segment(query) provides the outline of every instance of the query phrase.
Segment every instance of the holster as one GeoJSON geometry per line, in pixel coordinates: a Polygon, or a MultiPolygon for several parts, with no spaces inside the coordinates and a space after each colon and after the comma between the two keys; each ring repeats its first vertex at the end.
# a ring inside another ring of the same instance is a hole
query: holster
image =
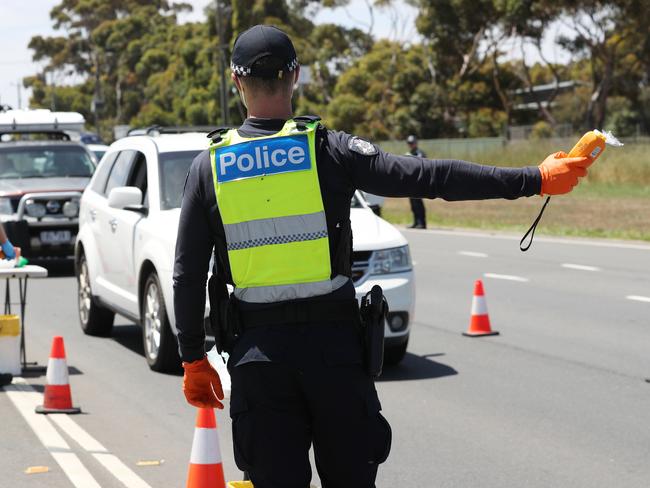
{"type": "Polygon", "coordinates": [[[385,320],[388,313],[388,303],[383,295],[383,291],[380,286],[376,285],[362,299],[360,308],[361,322],[363,334],[364,356],[364,363],[367,373],[372,377],[377,377],[381,375],[383,365],[384,347],[384,334],[385,320]]]}
{"type": "Polygon", "coordinates": [[[231,353],[236,338],[238,334],[238,327],[235,314],[233,314],[226,282],[217,274],[213,274],[208,281],[208,294],[210,302],[210,313],[209,315],[210,325],[214,334],[216,348],[219,353],[224,352],[231,353]]]}

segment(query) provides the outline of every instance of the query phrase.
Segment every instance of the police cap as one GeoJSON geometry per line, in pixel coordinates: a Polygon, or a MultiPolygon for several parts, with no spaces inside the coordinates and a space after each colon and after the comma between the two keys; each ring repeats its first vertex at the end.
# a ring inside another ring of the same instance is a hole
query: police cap
{"type": "Polygon", "coordinates": [[[276,27],[265,25],[256,25],[239,34],[235,41],[232,52],[231,67],[234,74],[238,76],[247,76],[271,79],[283,78],[283,73],[292,72],[299,66],[294,46],[287,34],[276,27]],[[263,63],[257,63],[264,58],[272,58],[263,63]]]}
{"type": "Polygon", "coordinates": [[[417,143],[417,139],[415,135],[409,135],[406,140],[407,143],[409,144],[413,144],[417,143]]]}

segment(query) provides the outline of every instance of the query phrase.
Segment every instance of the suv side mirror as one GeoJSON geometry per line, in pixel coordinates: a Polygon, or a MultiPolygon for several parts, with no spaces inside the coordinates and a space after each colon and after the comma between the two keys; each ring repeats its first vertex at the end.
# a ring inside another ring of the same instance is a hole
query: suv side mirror
{"type": "Polygon", "coordinates": [[[143,197],[142,192],[139,188],[126,186],[122,187],[116,187],[111,190],[108,197],[108,204],[110,208],[130,210],[131,209],[126,207],[142,207],[142,201],[143,197]]]}

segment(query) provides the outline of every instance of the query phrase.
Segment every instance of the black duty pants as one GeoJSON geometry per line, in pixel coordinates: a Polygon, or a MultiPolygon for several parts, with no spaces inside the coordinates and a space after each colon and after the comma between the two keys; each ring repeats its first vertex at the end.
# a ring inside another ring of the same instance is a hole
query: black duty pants
{"type": "Polygon", "coordinates": [[[410,203],[413,214],[414,220],[414,225],[421,225],[426,226],[426,222],[425,209],[424,204],[422,199],[416,198],[410,198],[410,203]]]}
{"type": "Polygon", "coordinates": [[[316,465],[323,488],[374,488],[378,465],[387,459],[391,443],[391,431],[388,423],[380,413],[381,408],[373,381],[365,372],[361,363],[361,350],[357,333],[352,333],[349,325],[321,327],[291,325],[283,332],[284,327],[270,326],[265,333],[256,328],[246,332],[236,345],[230,363],[232,386],[230,405],[235,459],[238,467],[249,473],[255,488],[309,488],[311,472],[308,451],[313,442],[316,465]],[[258,338],[246,338],[250,331],[256,333],[258,338]],[[320,331],[312,332],[311,327],[319,327],[320,331]]]}

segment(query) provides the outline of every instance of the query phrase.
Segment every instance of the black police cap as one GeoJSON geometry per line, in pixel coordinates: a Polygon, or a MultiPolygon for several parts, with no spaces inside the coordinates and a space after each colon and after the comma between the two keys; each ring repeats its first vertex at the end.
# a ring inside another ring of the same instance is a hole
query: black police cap
{"type": "Polygon", "coordinates": [[[231,61],[231,69],[236,76],[248,76],[266,78],[282,78],[284,72],[292,72],[299,66],[294,46],[288,35],[276,27],[265,25],[256,25],[239,34],[234,43],[231,61]],[[257,62],[264,58],[271,58],[269,63],[263,63],[263,68],[257,62]]]}

